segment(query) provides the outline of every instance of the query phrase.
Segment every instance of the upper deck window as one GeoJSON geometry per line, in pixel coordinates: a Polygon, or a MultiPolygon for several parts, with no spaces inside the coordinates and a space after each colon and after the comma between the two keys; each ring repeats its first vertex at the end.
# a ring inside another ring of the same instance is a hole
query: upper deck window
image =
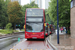
{"type": "Polygon", "coordinates": [[[43,16],[43,9],[27,9],[27,16],[39,16],[37,17],[42,16],[43,16]]]}

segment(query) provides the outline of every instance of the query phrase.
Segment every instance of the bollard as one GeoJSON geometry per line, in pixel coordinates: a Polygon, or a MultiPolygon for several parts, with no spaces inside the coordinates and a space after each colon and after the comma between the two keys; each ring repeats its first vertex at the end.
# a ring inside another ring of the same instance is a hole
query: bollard
{"type": "Polygon", "coordinates": [[[18,38],[18,42],[20,42],[20,38],[18,38]]]}

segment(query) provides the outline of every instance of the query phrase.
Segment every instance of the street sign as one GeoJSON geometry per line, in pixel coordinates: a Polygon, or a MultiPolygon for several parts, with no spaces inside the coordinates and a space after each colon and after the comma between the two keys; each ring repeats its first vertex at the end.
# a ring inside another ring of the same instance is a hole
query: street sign
{"type": "Polygon", "coordinates": [[[16,24],[16,26],[17,26],[17,25],[16,24]]]}
{"type": "Polygon", "coordinates": [[[52,24],[50,22],[47,23],[52,24]]]}
{"type": "Polygon", "coordinates": [[[20,26],[20,25],[19,24],[19,26],[20,26]]]}

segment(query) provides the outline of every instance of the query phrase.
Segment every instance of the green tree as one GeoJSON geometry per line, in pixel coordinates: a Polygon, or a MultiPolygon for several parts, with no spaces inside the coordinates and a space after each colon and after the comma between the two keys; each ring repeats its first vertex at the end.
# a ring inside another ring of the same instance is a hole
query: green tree
{"type": "Polygon", "coordinates": [[[8,22],[8,18],[7,11],[7,7],[9,0],[3,1],[5,0],[0,0],[0,27],[3,27],[4,28],[8,22]]]}
{"type": "Polygon", "coordinates": [[[32,8],[38,8],[38,5],[36,4],[35,3],[34,1],[29,4],[31,7],[32,8]]]}
{"type": "MultiPolygon", "coordinates": [[[[62,26],[69,27],[70,25],[70,4],[69,0],[59,0],[59,26],[62,27],[62,26]]],[[[51,2],[49,2],[49,4],[48,13],[50,18],[54,23],[55,26],[57,26],[57,0],[51,0],[51,2]]]]}
{"type": "Polygon", "coordinates": [[[11,29],[12,25],[13,24],[9,23],[6,25],[6,29],[11,29]]]}
{"type": "Polygon", "coordinates": [[[16,23],[20,23],[21,21],[22,16],[23,16],[21,11],[21,7],[17,1],[13,2],[9,2],[8,4],[8,8],[7,11],[9,18],[9,22],[13,23],[14,25],[14,29],[16,29],[16,23]]]}
{"type": "Polygon", "coordinates": [[[53,24],[53,22],[50,18],[48,13],[48,9],[45,9],[45,17],[46,23],[53,24]]]}

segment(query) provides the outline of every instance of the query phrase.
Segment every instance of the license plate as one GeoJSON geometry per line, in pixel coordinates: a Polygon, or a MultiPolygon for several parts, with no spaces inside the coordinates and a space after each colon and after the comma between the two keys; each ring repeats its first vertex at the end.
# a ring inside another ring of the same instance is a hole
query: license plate
{"type": "Polygon", "coordinates": [[[32,37],[33,39],[37,39],[37,37],[32,37]]]}

